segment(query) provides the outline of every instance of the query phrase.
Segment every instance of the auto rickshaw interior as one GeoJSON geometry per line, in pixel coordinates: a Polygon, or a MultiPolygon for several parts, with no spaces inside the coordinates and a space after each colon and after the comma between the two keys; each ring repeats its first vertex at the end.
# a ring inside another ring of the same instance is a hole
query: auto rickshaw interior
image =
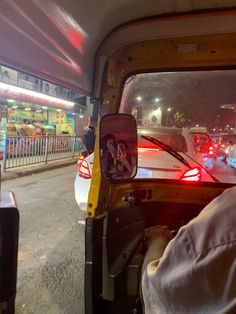
{"type": "MultiPolygon", "coordinates": [[[[234,178],[221,180],[208,179],[195,182],[159,177],[135,177],[136,172],[127,177],[107,176],[104,171],[102,148],[102,138],[106,132],[127,132],[125,138],[131,140],[132,136],[130,132],[132,121],[140,125],[137,112],[140,105],[142,86],[136,89],[135,97],[129,102],[129,95],[132,83],[139,75],[151,74],[176,76],[188,73],[193,76],[198,73],[205,73],[206,77],[210,74],[214,73],[226,75],[235,69],[236,61],[236,38],[235,33],[223,33],[217,31],[191,36],[180,36],[156,39],[150,38],[130,43],[124,43],[112,51],[107,58],[102,75],[98,65],[98,75],[102,80],[101,86],[98,88],[99,83],[95,82],[95,90],[99,88],[101,94],[100,125],[96,142],[92,181],[89,196],[86,223],[85,299],[86,313],[143,313],[139,303],[140,284],[142,263],[145,252],[144,229],[156,225],[167,225],[174,233],[196,216],[208,203],[225,189],[235,184],[234,178]],[[125,113],[132,116],[127,124],[122,124],[118,127],[103,131],[108,118],[107,114],[114,114],[113,119],[118,123],[125,113]]],[[[137,22],[127,27],[121,27],[120,32],[132,32],[132,26],[136,32],[144,31],[145,25],[151,23],[157,27],[160,20],[157,18],[147,22],[137,22]]],[[[187,90],[190,85],[186,85],[186,91],[181,90],[178,95],[181,100],[187,97],[190,111],[198,106],[187,90]]],[[[155,85],[147,84],[145,94],[152,93],[151,86],[159,92],[161,84],[169,87],[170,81],[162,82],[155,85]]],[[[210,101],[214,90],[217,94],[217,84],[207,94],[198,96],[210,101]]],[[[136,166],[138,171],[142,161],[139,157],[138,147],[136,147],[136,154],[137,162],[136,166]]],[[[187,28],[192,21],[190,16],[182,18],[187,28]]],[[[234,99],[230,91],[224,101],[229,101],[234,99]]],[[[137,140],[137,133],[133,131],[133,141],[138,146],[137,140]]],[[[152,124],[157,124],[158,116],[150,119],[152,124]]],[[[102,57],[105,49],[101,48],[97,58],[102,57]]],[[[168,93],[175,93],[175,89],[169,89],[168,93]]],[[[149,106],[147,101],[143,106],[149,106]]],[[[173,22],[169,16],[168,21],[173,22]]],[[[204,80],[203,85],[208,83],[204,80]]],[[[107,42],[112,39],[108,37],[107,42]]],[[[165,122],[169,120],[165,117],[165,122]]]]}

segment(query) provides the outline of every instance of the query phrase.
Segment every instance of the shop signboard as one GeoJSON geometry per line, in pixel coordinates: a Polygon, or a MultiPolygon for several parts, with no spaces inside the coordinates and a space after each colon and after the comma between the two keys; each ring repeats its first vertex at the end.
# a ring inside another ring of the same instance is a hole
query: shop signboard
{"type": "Polygon", "coordinates": [[[61,86],[58,92],[59,92],[57,96],[59,98],[61,98],[67,100],[68,99],[67,96],[67,91],[69,90],[61,86]]]}
{"type": "MultiPolygon", "coordinates": [[[[59,99],[70,101],[76,103],[81,96],[80,94],[70,89],[43,80],[39,78],[20,71],[17,71],[13,69],[0,65],[0,82],[6,83],[12,85],[29,90],[40,93],[57,98],[59,98],[57,103],[61,103],[59,99]]],[[[10,97],[14,97],[14,93],[17,99],[21,100],[22,95],[24,101],[33,101],[31,96],[30,96],[23,91],[19,92],[14,91],[12,92],[9,88],[7,92],[2,93],[3,96],[10,97]]],[[[39,103],[45,103],[48,101],[42,101],[42,99],[39,103]]],[[[35,99],[36,103],[39,99],[35,99]]],[[[32,97],[37,98],[37,95],[32,97]]],[[[60,107],[63,107],[62,103],[60,107]]],[[[53,103],[56,105],[56,102],[53,103]]]]}
{"type": "Polygon", "coordinates": [[[42,92],[45,94],[53,97],[57,97],[58,91],[58,90],[60,87],[54,84],[50,83],[46,81],[43,81],[42,86],[42,92]]]}
{"type": "Polygon", "coordinates": [[[0,79],[2,82],[14,85],[17,85],[17,76],[18,72],[15,70],[8,68],[4,66],[0,66],[0,79]]]}
{"type": "Polygon", "coordinates": [[[26,74],[22,72],[18,72],[18,86],[24,88],[34,91],[39,92],[41,91],[41,85],[40,87],[41,80],[33,76],[26,74]]]}
{"type": "Polygon", "coordinates": [[[42,92],[47,95],[62,99],[74,102],[77,97],[81,96],[77,93],[71,90],[55,84],[50,83],[46,81],[42,81],[42,92]]]}
{"type": "Polygon", "coordinates": [[[0,96],[2,96],[6,98],[16,99],[21,101],[37,103],[37,104],[46,105],[50,105],[54,107],[58,107],[63,109],[67,108],[68,109],[72,109],[71,105],[68,105],[62,102],[62,100],[58,99],[51,99],[53,100],[43,98],[38,95],[30,95],[24,92],[24,90],[22,91],[13,91],[7,88],[0,90],[0,96]]]}

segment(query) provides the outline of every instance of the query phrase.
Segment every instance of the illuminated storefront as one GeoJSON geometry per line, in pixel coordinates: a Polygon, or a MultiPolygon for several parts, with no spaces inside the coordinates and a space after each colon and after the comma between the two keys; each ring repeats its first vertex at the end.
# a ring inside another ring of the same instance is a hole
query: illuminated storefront
{"type": "Polygon", "coordinates": [[[77,130],[88,124],[90,112],[87,107],[87,103],[81,105],[78,101],[82,96],[76,92],[33,76],[8,68],[4,66],[0,66],[0,119],[2,123],[18,125],[33,125],[38,131],[39,134],[41,129],[56,135],[76,135],[77,130]],[[87,112],[87,116],[83,114],[87,112]]]}

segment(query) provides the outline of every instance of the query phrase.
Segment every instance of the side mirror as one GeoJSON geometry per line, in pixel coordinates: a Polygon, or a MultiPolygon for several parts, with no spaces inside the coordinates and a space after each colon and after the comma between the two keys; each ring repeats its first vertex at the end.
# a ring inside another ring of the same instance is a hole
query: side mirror
{"type": "Polygon", "coordinates": [[[134,178],[136,174],[137,170],[137,131],[136,122],[135,118],[131,115],[125,114],[110,114],[102,117],[100,124],[100,152],[101,168],[103,176],[107,179],[119,180],[130,179],[134,178]]]}
{"type": "Polygon", "coordinates": [[[18,239],[19,227],[19,213],[15,201],[13,194],[8,192],[0,192],[0,313],[15,313],[16,280],[17,270],[18,239]]]}

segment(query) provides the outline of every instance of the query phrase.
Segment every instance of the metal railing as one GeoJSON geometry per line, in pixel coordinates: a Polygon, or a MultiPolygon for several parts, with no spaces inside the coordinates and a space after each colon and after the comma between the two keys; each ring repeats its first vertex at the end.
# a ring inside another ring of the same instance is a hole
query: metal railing
{"type": "Polygon", "coordinates": [[[55,136],[48,135],[44,136],[25,136],[9,137],[5,138],[3,148],[3,170],[5,171],[10,168],[19,167],[34,164],[42,163],[46,163],[57,160],[61,159],[70,158],[74,159],[79,153],[83,146],[81,138],[76,137],[72,136],[55,136]]]}

